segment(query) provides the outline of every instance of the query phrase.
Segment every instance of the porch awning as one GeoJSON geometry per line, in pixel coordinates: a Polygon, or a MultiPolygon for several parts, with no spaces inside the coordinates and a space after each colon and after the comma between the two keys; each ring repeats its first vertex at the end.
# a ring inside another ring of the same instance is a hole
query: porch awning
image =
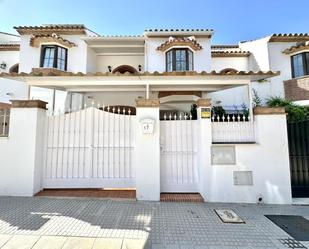
{"type": "Polygon", "coordinates": [[[35,86],[52,88],[77,92],[104,91],[144,91],[147,89],[151,91],[184,91],[191,90],[212,92],[240,86],[247,85],[253,81],[257,81],[276,76],[281,72],[274,72],[270,71],[266,72],[261,71],[257,72],[231,71],[231,72],[222,70],[221,72],[203,72],[199,73],[195,72],[180,72],[160,73],[156,72],[152,73],[144,72],[146,73],[134,74],[91,73],[85,74],[79,73],[75,74],[66,72],[50,73],[46,74],[42,73],[0,74],[1,78],[2,77],[25,82],[31,86],[35,86]]]}

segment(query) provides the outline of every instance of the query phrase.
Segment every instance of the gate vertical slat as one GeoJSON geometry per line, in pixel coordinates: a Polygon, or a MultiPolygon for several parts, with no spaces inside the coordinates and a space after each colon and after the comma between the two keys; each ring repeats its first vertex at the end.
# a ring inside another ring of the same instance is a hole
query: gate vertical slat
{"type": "Polygon", "coordinates": [[[306,122],[303,122],[304,133],[303,140],[303,156],[304,174],[304,183],[305,185],[309,185],[309,169],[308,160],[308,156],[306,156],[308,152],[309,142],[308,143],[309,129],[309,121],[304,121],[306,122]]]}

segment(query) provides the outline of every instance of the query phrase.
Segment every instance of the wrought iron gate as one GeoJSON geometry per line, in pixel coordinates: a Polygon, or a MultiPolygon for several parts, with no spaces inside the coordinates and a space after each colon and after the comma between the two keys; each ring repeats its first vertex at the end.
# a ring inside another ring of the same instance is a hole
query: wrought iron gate
{"type": "Polygon", "coordinates": [[[305,120],[307,121],[303,121],[292,123],[288,123],[288,129],[289,149],[290,163],[291,175],[292,193],[293,197],[309,197],[309,120],[305,120]]]}
{"type": "Polygon", "coordinates": [[[47,117],[44,158],[43,188],[102,188],[106,187],[115,188],[135,187],[135,174],[133,153],[134,145],[134,128],[135,116],[130,116],[130,111],[123,109],[103,111],[93,107],[66,114],[51,116],[47,117]]]}

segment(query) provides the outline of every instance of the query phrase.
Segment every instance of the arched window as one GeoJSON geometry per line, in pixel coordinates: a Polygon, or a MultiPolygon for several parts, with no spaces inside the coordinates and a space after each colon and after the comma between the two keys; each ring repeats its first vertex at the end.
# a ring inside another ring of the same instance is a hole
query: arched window
{"type": "Polygon", "coordinates": [[[120,66],[119,66],[112,71],[112,73],[116,73],[118,72],[122,74],[123,74],[127,72],[132,73],[132,74],[137,73],[137,71],[134,67],[127,65],[122,65],[120,66]]]}
{"type": "Polygon", "coordinates": [[[18,63],[14,64],[14,65],[10,67],[9,72],[12,73],[18,73],[19,69],[19,63],[18,63]]]}
{"type": "Polygon", "coordinates": [[[167,72],[176,71],[193,71],[193,53],[190,49],[186,48],[176,48],[170,50],[166,52],[166,70],[167,72]]]}

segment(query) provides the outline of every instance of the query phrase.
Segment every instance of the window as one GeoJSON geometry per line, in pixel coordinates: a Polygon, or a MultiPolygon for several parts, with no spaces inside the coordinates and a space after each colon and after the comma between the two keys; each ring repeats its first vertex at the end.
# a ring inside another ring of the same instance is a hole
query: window
{"type": "Polygon", "coordinates": [[[41,67],[50,68],[56,68],[60,70],[66,71],[67,69],[67,49],[56,45],[44,45],[43,47],[42,45],[41,58],[41,67]]]}
{"type": "Polygon", "coordinates": [[[166,54],[166,71],[170,72],[173,71],[193,71],[193,53],[190,49],[184,48],[177,48],[179,49],[175,49],[169,50],[166,54]]]}
{"type": "Polygon", "coordinates": [[[305,52],[307,53],[303,53],[297,54],[291,57],[292,71],[292,77],[295,78],[300,77],[305,75],[309,75],[309,52],[305,52]]]}

